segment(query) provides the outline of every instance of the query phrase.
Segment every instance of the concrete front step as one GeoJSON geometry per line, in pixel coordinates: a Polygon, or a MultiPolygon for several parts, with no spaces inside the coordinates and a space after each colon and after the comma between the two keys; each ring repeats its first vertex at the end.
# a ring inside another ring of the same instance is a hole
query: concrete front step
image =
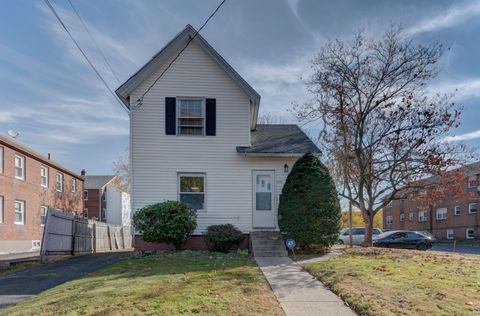
{"type": "Polygon", "coordinates": [[[255,252],[254,250],[254,256],[257,257],[286,257],[287,255],[287,251],[269,251],[255,252]]]}
{"type": "Polygon", "coordinates": [[[260,231],[251,233],[251,244],[254,256],[261,257],[282,257],[287,256],[287,252],[285,248],[283,239],[281,234],[277,231],[260,231]]]}

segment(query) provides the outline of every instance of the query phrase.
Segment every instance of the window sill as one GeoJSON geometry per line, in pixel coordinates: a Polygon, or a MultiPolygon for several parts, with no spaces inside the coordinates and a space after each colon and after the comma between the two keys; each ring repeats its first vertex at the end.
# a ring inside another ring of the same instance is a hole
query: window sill
{"type": "Polygon", "coordinates": [[[25,224],[24,223],[14,222],[15,226],[16,225],[24,226],[25,224]]]}

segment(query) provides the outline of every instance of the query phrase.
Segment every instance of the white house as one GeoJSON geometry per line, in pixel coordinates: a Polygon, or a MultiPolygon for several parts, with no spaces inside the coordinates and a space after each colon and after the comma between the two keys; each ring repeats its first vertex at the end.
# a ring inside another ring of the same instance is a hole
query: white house
{"type": "Polygon", "coordinates": [[[163,200],[180,200],[192,206],[198,211],[197,228],[194,235],[199,235],[211,224],[232,223],[245,233],[257,230],[278,230],[277,211],[279,196],[288,173],[295,161],[306,152],[319,153],[319,148],[295,125],[265,125],[257,124],[260,102],[260,96],[207,42],[200,34],[192,38],[197,31],[189,25],[120,87],[115,91],[130,111],[131,190],[133,211],[163,200]],[[171,61],[185,48],[176,60],[171,61]]]}
{"type": "Polygon", "coordinates": [[[99,220],[111,224],[126,226],[131,226],[131,220],[130,194],[123,189],[119,182],[118,177],[113,175],[85,175],[84,194],[84,213],[87,217],[99,220]]]}

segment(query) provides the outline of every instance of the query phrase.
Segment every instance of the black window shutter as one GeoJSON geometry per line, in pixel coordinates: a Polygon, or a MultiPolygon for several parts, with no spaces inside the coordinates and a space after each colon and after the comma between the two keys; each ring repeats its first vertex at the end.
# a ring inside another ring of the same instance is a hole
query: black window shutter
{"type": "Polygon", "coordinates": [[[206,99],[206,136],[215,136],[216,134],[216,99],[206,99]]]}
{"type": "Polygon", "coordinates": [[[165,131],[166,135],[176,135],[176,98],[174,97],[166,97],[165,100],[165,131]]]}

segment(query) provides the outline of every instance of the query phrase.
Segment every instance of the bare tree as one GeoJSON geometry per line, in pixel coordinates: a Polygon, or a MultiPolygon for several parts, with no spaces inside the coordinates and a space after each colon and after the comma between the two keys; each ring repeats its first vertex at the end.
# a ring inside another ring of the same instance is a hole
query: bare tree
{"type": "Polygon", "coordinates": [[[419,45],[404,37],[400,27],[393,26],[378,39],[367,39],[359,31],[351,41],[334,40],[325,45],[313,61],[314,74],[309,83],[309,90],[315,94],[314,101],[294,105],[292,111],[302,122],[318,122],[322,125],[320,136],[324,153],[337,180],[340,194],[361,211],[366,227],[365,245],[371,245],[373,220],[376,213],[394,199],[399,199],[401,190],[419,185],[421,178],[443,172],[458,162],[458,154],[464,151],[463,146],[443,141],[447,132],[458,126],[462,108],[451,102],[451,95],[428,95],[427,85],[437,74],[439,70],[435,66],[443,51],[441,44],[419,45]]]}
{"type": "Polygon", "coordinates": [[[116,185],[121,189],[127,192],[130,192],[131,180],[131,174],[129,160],[129,148],[127,147],[123,153],[117,157],[117,159],[113,163],[113,170],[115,174],[120,180],[116,185]]]}
{"type": "Polygon", "coordinates": [[[287,124],[286,119],[272,112],[264,112],[259,115],[258,122],[261,124],[287,124]]]}

